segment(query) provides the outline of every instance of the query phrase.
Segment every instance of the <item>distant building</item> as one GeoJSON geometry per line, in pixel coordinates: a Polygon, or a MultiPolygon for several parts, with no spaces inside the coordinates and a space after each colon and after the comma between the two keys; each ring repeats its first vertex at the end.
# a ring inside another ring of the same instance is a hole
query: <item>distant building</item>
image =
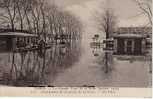
{"type": "Polygon", "coordinates": [[[146,49],[149,44],[150,46],[152,35],[151,37],[152,33],[152,28],[150,27],[121,27],[116,30],[118,31],[115,31],[113,36],[114,46],[114,54],[123,55],[141,55],[145,54],[147,50],[146,49]]]}

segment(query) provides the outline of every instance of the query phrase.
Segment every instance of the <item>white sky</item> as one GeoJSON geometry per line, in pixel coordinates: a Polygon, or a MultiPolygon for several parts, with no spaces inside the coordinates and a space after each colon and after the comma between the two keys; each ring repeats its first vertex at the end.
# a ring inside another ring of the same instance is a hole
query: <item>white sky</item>
{"type": "MultiPolygon", "coordinates": [[[[145,16],[142,16],[142,15],[138,17],[132,18],[133,16],[138,15],[141,11],[135,3],[136,2],[132,2],[135,0],[110,0],[110,5],[114,10],[116,15],[117,15],[120,22],[120,25],[136,25],[140,24],[138,25],[146,24],[146,20],[145,16]]],[[[55,3],[61,7],[64,7],[62,8],[68,9],[80,16],[88,18],[87,17],[89,16],[87,16],[90,12],[90,16],[94,12],[89,10],[94,10],[100,6],[103,6],[103,3],[100,2],[104,2],[107,0],[51,0],[49,1],[54,1],[55,3]]]]}
{"type": "MultiPolygon", "coordinates": [[[[105,1],[107,0],[51,0],[49,1],[54,1],[57,5],[63,9],[71,11],[71,12],[80,17],[82,21],[85,26],[84,40],[88,42],[87,38],[88,39],[91,38],[93,35],[98,33],[97,29],[94,22],[95,22],[95,20],[93,16],[95,15],[95,11],[99,10],[100,11],[104,10],[101,8],[105,6],[105,1]]],[[[135,17],[133,17],[141,13],[141,11],[137,5],[132,1],[134,0],[110,0],[110,7],[114,9],[114,11],[118,18],[118,25],[121,26],[144,26],[148,23],[147,20],[146,16],[142,15],[135,17]]]]}

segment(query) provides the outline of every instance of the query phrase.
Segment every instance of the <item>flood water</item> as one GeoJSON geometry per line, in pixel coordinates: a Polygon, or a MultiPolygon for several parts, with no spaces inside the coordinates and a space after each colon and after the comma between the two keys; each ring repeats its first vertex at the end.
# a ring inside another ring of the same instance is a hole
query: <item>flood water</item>
{"type": "Polygon", "coordinates": [[[89,44],[85,47],[75,43],[71,45],[60,45],[62,44],[53,45],[50,49],[44,50],[42,54],[41,51],[24,52],[16,53],[0,53],[0,85],[17,86],[45,86],[66,87],[79,87],[83,86],[108,87],[151,87],[151,72],[150,74],[151,59],[147,56],[115,56],[110,52],[106,52],[101,48],[90,48],[89,44]]]}

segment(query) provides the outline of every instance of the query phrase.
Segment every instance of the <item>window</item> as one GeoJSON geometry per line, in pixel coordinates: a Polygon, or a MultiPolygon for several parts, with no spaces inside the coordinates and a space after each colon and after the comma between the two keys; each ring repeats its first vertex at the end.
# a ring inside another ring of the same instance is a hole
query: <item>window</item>
{"type": "Polygon", "coordinates": [[[126,54],[132,54],[134,51],[134,40],[132,39],[128,39],[127,41],[126,39],[125,46],[125,50],[126,54]]]}
{"type": "Polygon", "coordinates": [[[1,46],[0,50],[4,49],[4,51],[7,47],[7,43],[6,40],[2,39],[1,41],[0,39],[0,48],[1,46]]]}

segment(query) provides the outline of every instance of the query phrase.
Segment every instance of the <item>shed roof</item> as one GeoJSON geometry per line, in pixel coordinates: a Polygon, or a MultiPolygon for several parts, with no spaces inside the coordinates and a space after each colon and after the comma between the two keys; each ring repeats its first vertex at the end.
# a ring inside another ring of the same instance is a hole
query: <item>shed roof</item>
{"type": "Polygon", "coordinates": [[[15,30],[10,29],[0,28],[0,33],[13,32],[22,32],[27,33],[31,33],[31,32],[27,30],[23,30],[13,29],[15,30]]]}
{"type": "Polygon", "coordinates": [[[27,37],[36,37],[38,35],[26,33],[20,32],[3,32],[5,33],[0,33],[0,36],[14,36],[27,37]]]}

